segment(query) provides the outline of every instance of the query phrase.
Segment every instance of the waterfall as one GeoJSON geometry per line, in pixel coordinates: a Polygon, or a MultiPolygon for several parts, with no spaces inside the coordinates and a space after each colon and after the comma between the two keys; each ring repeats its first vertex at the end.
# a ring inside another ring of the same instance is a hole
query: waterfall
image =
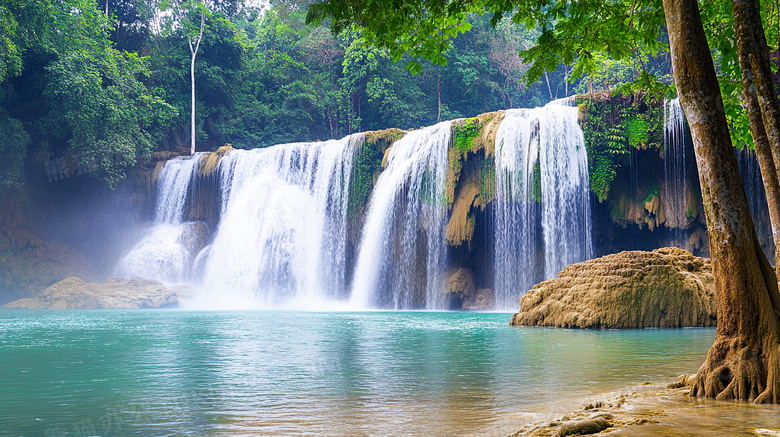
{"type": "Polygon", "coordinates": [[[340,140],[279,145],[264,149],[232,151],[219,162],[217,170],[220,183],[221,219],[212,244],[203,250],[197,264],[203,266],[203,298],[213,307],[263,307],[285,305],[310,306],[322,301],[346,299],[346,242],[348,191],[355,149],[363,142],[363,135],[357,134],[340,140]]]}
{"type": "MultiPolygon", "coordinates": [[[[193,305],[208,308],[257,308],[448,309],[451,302],[446,292],[446,275],[449,259],[459,256],[445,241],[449,207],[447,193],[448,150],[452,145],[453,122],[449,121],[408,132],[388,148],[365,210],[351,211],[350,190],[355,160],[366,141],[365,134],[355,134],[339,140],[286,144],[254,150],[233,150],[221,157],[208,177],[198,173],[204,154],[170,160],[161,169],[157,183],[154,227],[117,263],[116,274],[124,277],[139,276],[170,282],[188,282],[197,286],[193,305]],[[187,222],[189,217],[202,217],[203,204],[210,205],[208,222],[187,222]]],[[[583,135],[577,123],[578,110],[569,98],[540,108],[507,110],[495,137],[495,200],[487,208],[493,231],[485,245],[493,248],[494,282],[498,309],[515,309],[518,297],[539,281],[554,277],[564,266],[593,257],[587,159],[583,135]]]]}
{"type": "Polygon", "coordinates": [[[583,134],[577,122],[578,109],[559,102],[553,102],[542,108],[508,110],[497,132],[495,157],[496,173],[496,186],[494,212],[494,276],[497,308],[516,309],[517,299],[538,281],[555,277],[562,268],[571,263],[592,258],[591,219],[589,191],[588,164],[583,134]]]}
{"type": "Polygon", "coordinates": [[[199,152],[190,157],[180,157],[167,161],[162,168],[157,183],[157,194],[155,214],[155,224],[178,224],[182,223],[185,205],[191,182],[195,177],[203,152],[199,152]]]}
{"type": "Polygon", "coordinates": [[[683,111],[678,98],[665,101],[664,108],[664,193],[661,197],[664,204],[666,224],[667,228],[676,229],[676,237],[678,246],[682,239],[681,230],[687,227],[687,183],[683,111]]]}
{"type": "Polygon", "coordinates": [[[746,147],[740,148],[734,147],[742,184],[744,188],[753,222],[761,245],[766,255],[770,262],[774,262],[774,244],[772,240],[772,232],[765,189],[758,162],[755,151],[746,147]]]}
{"type": "Polygon", "coordinates": [[[452,122],[448,121],[433,126],[410,132],[393,145],[387,156],[387,166],[378,179],[371,198],[362,235],[352,290],[351,304],[359,308],[430,309],[444,309],[444,271],[446,267],[445,231],[447,207],[445,197],[445,185],[447,165],[447,152],[451,136],[452,122]]]}
{"type": "Polygon", "coordinates": [[[182,282],[189,278],[191,262],[207,238],[207,230],[202,222],[183,222],[185,206],[190,190],[191,183],[197,174],[197,170],[203,153],[199,152],[192,156],[172,159],[165,163],[159,175],[157,183],[155,219],[153,226],[140,241],[133,246],[119,261],[114,271],[115,276],[129,278],[137,276],[167,282],[182,282]]]}

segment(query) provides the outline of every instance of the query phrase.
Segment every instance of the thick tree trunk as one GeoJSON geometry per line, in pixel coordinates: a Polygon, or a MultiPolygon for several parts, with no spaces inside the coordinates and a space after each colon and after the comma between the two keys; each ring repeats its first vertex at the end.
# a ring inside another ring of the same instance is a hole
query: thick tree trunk
{"type": "MultiPolygon", "coordinates": [[[[743,86],[743,97],[749,118],[751,132],[766,194],[775,250],[775,266],[780,269],[780,189],[776,163],[780,163],[780,143],[775,143],[773,148],[770,144],[770,140],[767,135],[754,82],[754,71],[751,60],[751,52],[758,47],[755,38],[755,22],[751,22],[751,6],[749,1],[741,0],[733,0],[734,27],[737,43],[737,51],[743,86]],[[773,151],[778,156],[773,156],[773,151]]],[[[775,142],[779,139],[776,135],[775,142]]]]}
{"type": "Polygon", "coordinates": [[[691,130],[699,173],[706,219],[710,235],[710,245],[718,304],[718,323],[716,339],[698,373],[691,395],[778,403],[780,392],[780,311],[777,278],[759,245],[739,176],[719,88],[696,0],[662,0],[669,34],[675,83],[691,130]]]}

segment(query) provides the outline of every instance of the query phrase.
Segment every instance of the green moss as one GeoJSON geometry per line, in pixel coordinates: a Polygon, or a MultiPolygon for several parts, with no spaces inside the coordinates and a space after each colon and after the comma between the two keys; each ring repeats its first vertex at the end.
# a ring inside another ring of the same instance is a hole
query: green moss
{"type": "Polygon", "coordinates": [[[612,203],[612,208],[611,212],[612,220],[615,222],[626,220],[628,216],[629,204],[626,198],[622,198],[617,201],[612,203]]]}
{"type": "Polygon", "coordinates": [[[461,152],[467,152],[473,148],[475,139],[479,137],[483,126],[482,122],[477,118],[469,118],[462,124],[455,123],[453,130],[454,142],[457,149],[461,152]]]}
{"type": "Polygon", "coordinates": [[[533,169],[533,190],[534,198],[536,202],[542,202],[542,191],[541,176],[541,172],[540,163],[537,161],[533,169]]]}
{"type": "Polygon", "coordinates": [[[366,133],[365,141],[359,148],[354,158],[349,190],[348,212],[352,214],[364,208],[368,201],[376,179],[381,171],[381,164],[385,152],[392,144],[403,136],[404,132],[398,129],[388,129],[386,130],[366,133]]]}

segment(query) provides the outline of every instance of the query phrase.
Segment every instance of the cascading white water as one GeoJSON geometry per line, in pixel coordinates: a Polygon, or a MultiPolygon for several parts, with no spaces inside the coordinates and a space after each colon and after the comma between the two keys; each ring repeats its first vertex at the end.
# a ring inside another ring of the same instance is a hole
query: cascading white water
{"type": "Polygon", "coordinates": [[[198,165],[204,153],[200,152],[190,157],[175,158],[165,163],[159,175],[157,183],[157,193],[154,225],[145,236],[120,259],[114,271],[114,275],[129,278],[137,276],[167,282],[183,282],[188,278],[192,259],[206,237],[203,223],[183,223],[186,202],[192,181],[197,173],[198,165]]]}
{"type": "Polygon", "coordinates": [[[198,262],[204,266],[202,299],[211,307],[263,307],[283,305],[312,306],[321,301],[345,298],[346,242],[348,192],[355,148],[363,142],[363,135],[357,134],[342,139],[323,142],[279,145],[267,149],[236,150],[224,157],[218,165],[222,209],[221,220],[212,244],[205,249],[198,262]]]}
{"type": "Polygon", "coordinates": [[[433,126],[410,132],[394,144],[387,157],[387,166],[378,179],[372,195],[362,236],[352,289],[351,304],[359,308],[439,309],[444,307],[444,271],[446,267],[446,253],[445,236],[447,205],[444,197],[447,163],[447,150],[450,143],[452,122],[448,121],[433,126]]]}
{"type": "Polygon", "coordinates": [[[587,156],[582,132],[577,122],[578,109],[557,101],[540,108],[508,110],[497,132],[495,157],[496,173],[496,186],[494,212],[494,275],[497,309],[516,309],[518,298],[540,280],[552,278],[566,265],[591,258],[593,254],[587,156]]]}
{"type": "MultiPolygon", "coordinates": [[[[664,106],[664,172],[665,196],[662,196],[667,228],[676,229],[679,234],[687,225],[687,183],[684,129],[684,114],[678,98],[666,100],[664,106]]],[[[675,238],[681,240],[681,234],[675,238]]]]}
{"type": "Polygon", "coordinates": [[[166,161],[160,172],[157,184],[157,195],[155,213],[155,224],[178,224],[182,223],[185,205],[191,183],[197,171],[203,152],[199,152],[190,157],[180,157],[166,161]]]}

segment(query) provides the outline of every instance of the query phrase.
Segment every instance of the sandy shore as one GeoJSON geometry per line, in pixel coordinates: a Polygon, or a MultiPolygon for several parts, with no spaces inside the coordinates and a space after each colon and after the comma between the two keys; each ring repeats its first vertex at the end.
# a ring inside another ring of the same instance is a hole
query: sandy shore
{"type": "Polygon", "coordinates": [[[589,428],[593,435],[642,437],[659,436],[724,436],[780,436],[780,405],[755,405],[751,403],[690,398],[687,388],[669,388],[666,383],[636,386],[585,400],[580,408],[563,415],[544,417],[513,432],[509,436],[545,436],[582,435],[577,432],[589,428]]]}

